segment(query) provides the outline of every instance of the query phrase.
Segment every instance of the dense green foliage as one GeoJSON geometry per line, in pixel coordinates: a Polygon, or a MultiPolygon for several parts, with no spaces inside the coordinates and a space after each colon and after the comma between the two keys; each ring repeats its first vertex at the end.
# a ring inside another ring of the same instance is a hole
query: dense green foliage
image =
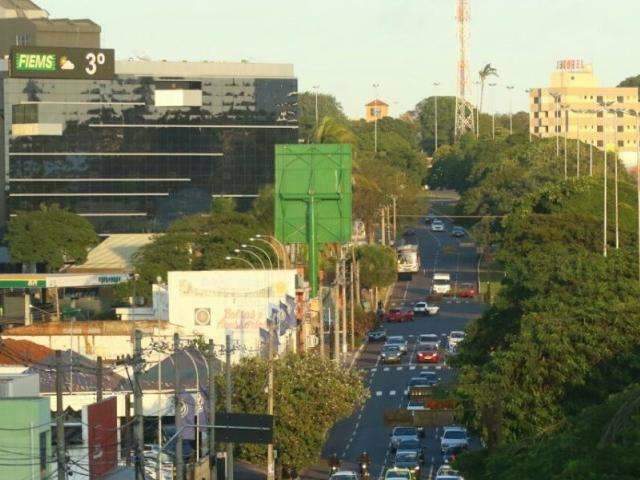
{"type": "MultiPolygon", "coordinates": [[[[633,417],[618,426],[619,434],[606,445],[598,445],[617,407],[636,396],[640,367],[640,286],[638,282],[636,191],[627,174],[621,168],[619,188],[620,250],[615,250],[615,215],[613,174],[608,179],[608,257],[602,256],[603,219],[602,154],[594,155],[594,177],[588,177],[588,147],[581,145],[580,179],[576,179],[577,157],[573,141],[567,153],[569,180],[564,181],[564,154],[556,158],[554,141],[534,141],[531,145],[523,138],[512,137],[496,142],[468,139],[453,147],[439,151],[429,181],[436,185],[455,187],[461,192],[460,211],[468,214],[505,215],[483,224],[490,243],[498,247],[498,258],[507,273],[495,304],[468,328],[468,335],[455,362],[460,369],[459,393],[466,399],[468,422],[480,432],[493,450],[469,455],[461,461],[469,479],[632,478],[629,473],[640,471],[640,460],[603,461],[606,456],[640,449],[639,437],[632,429],[633,417]]],[[[611,156],[608,171],[614,173],[611,156]]]]}
{"type": "Polygon", "coordinates": [[[12,261],[30,264],[45,264],[46,271],[55,271],[59,269],[66,263],[74,262],[79,264],[84,262],[90,249],[98,243],[98,238],[92,225],[84,218],[53,205],[49,207],[41,206],[39,210],[27,212],[20,212],[9,221],[6,237],[12,261]]]}
{"type": "Polygon", "coordinates": [[[622,81],[618,84],[618,87],[640,87],[640,75],[635,75],[637,76],[632,76],[628,77],[622,81]]]}
{"type": "MultiPolygon", "coordinates": [[[[281,468],[295,467],[299,469],[312,464],[320,458],[321,450],[329,430],[336,422],[348,416],[366,400],[368,393],[358,372],[345,369],[333,362],[314,355],[304,356],[291,354],[276,360],[274,368],[274,390],[275,394],[274,411],[275,418],[274,447],[279,453],[279,464],[281,468]]],[[[235,411],[264,414],[267,410],[266,382],[268,365],[266,361],[258,358],[247,358],[233,369],[233,407],[235,411]]],[[[266,447],[258,445],[243,444],[239,447],[241,457],[262,463],[266,460],[266,447]]],[[[221,375],[218,379],[218,396],[224,399],[225,389],[224,380],[221,375]]]]}
{"type": "Polygon", "coordinates": [[[395,281],[397,275],[396,266],[396,257],[394,252],[391,248],[380,245],[364,245],[357,249],[358,262],[359,260],[361,285],[365,288],[386,287],[395,281]]]}

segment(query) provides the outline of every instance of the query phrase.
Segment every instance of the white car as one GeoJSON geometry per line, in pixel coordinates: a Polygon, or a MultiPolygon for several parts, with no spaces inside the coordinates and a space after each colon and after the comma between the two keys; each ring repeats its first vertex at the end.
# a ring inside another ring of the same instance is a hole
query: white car
{"type": "Polygon", "coordinates": [[[430,305],[426,302],[417,302],[413,308],[414,314],[418,314],[435,315],[440,311],[440,307],[436,305],[430,305]]]}
{"type": "Polygon", "coordinates": [[[432,221],[431,226],[431,231],[434,232],[443,232],[445,231],[445,227],[444,223],[440,220],[437,219],[432,221]]]}
{"type": "Polygon", "coordinates": [[[440,345],[440,337],[435,334],[420,334],[418,338],[418,350],[421,347],[433,347],[438,348],[440,345]]]}
{"type": "Polygon", "coordinates": [[[339,471],[330,476],[330,480],[358,480],[358,475],[353,471],[339,471]]]}
{"type": "Polygon", "coordinates": [[[441,450],[443,452],[452,447],[456,447],[460,446],[464,447],[468,447],[469,443],[469,439],[467,431],[464,427],[456,426],[452,426],[448,427],[445,427],[442,436],[440,440],[441,450]]]}
{"type": "Polygon", "coordinates": [[[438,468],[435,478],[437,480],[464,480],[464,479],[459,472],[453,469],[447,465],[443,465],[438,468]]]}
{"type": "Polygon", "coordinates": [[[385,346],[395,346],[399,348],[402,353],[407,353],[408,347],[408,343],[406,339],[402,336],[389,336],[386,341],[385,346]]]}
{"type": "Polygon", "coordinates": [[[465,332],[463,331],[451,331],[448,337],[448,344],[450,349],[452,350],[456,350],[457,348],[459,343],[460,343],[464,340],[465,336],[465,332]]]}
{"type": "Polygon", "coordinates": [[[439,294],[443,295],[448,294],[451,290],[451,275],[448,273],[434,273],[432,279],[432,292],[435,294],[439,294]]]}

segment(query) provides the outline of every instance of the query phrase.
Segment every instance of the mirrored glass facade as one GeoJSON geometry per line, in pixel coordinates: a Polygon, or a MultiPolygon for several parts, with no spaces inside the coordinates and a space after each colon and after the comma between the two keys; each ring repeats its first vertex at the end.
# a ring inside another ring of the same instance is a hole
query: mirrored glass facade
{"type": "Polygon", "coordinates": [[[0,199],[0,218],[5,221],[17,211],[34,209],[43,204],[57,204],[87,217],[100,233],[163,231],[174,219],[189,214],[209,211],[213,198],[226,195],[247,198],[255,196],[263,185],[273,182],[274,144],[296,143],[298,138],[296,96],[297,82],[295,78],[173,78],[127,75],[117,75],[112,81],[0,79],[0,102],[3,128],[0,133],[2,180],[5,195],[0,199]]]}

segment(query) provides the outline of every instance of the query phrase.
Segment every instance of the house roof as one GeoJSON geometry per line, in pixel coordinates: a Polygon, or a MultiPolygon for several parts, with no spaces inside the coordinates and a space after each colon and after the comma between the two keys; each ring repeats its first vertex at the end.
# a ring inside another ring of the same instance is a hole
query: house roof
{"type": "Polygon", "coordinates": [[[75,266],[68,269],[69,272],[113,272],[128,273],[133,271],[133,257],[142,247],[150,243],[153,240],[154,234],[115,234],[108,237],[89,252],[87,259],[84,264],[75,266]]]}
{"type": "Polygon", "coordinates": [[[389,105],[381,100],[377,99],[374,100],[365,105],[366,107],[379,106],[389,106],[389,105]]]}
{"type": "Polygon", "coordinates": [[[23,365],[28,366],[35,362],[41,362],[46,358],[54,354],[54,351],[49,348],[27,340],[18,340],[6,338],[0,340],[0,365],[23,365]]]}

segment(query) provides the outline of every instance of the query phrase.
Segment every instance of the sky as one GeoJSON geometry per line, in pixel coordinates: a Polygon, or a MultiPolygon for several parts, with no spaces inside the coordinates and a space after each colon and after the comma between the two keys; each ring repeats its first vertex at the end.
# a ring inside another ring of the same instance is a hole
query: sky
{"type": "MultiPolygon", "coordinates": [[[[454,95],[456,87],[457,43],[454,0],[108,0],[34,0],[53,17],[90,18],[102,26],[102,47],[115,49],[117,59],[148,55],[151,59],[270,62],[293,63],[301,92],[318,85],[320,92],[334,94],[351,118],[363,117],[365,104],[375,96],[374,84],[379,84],[377,96],[390,104],[392,116],[411,109],[422,99],[433,94],[454,95]]],[[[603,86],[613,86],[628,76],[640,74],[640,56],[637,52],[637,25],[640,9],[639,0],[469,0],[471,13],[469,51],[470,76],[472,89],[482,66],[490,62],[498,71],[497,86],[485,96],[485,111],[509,112],[509,96],[506,85],[514,85],[511,99],[513,111],[528,108],[526,89],[546,86],[558,59],[577,58],[592,64],[603,86]]],[[[472,100],[478,97],[474,90],[472,100]]]]}

